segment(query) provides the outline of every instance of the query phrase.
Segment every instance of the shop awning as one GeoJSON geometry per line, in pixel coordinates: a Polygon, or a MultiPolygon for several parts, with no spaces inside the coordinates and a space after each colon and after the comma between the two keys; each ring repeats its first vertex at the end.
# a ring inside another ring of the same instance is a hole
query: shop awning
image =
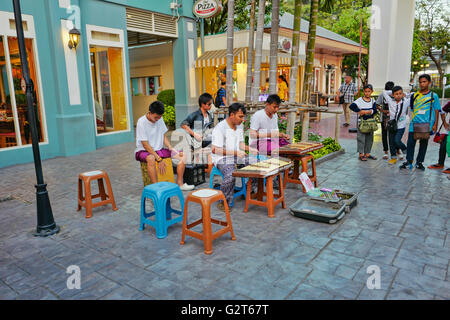
{"type": "MultiPolygon", "coordinates": [[[[196,68],[209,67],[222,65],[226,65],[226,60],[227,50],[226,49],[222,50],[207,51],[196,60],[195,65],[196,68]]],[[[240,47],[242,48],[234,48],[233,51],[234,63],[247,63],[247,54],[248,48],[240,47]]]]}
{"type": "MultiPolygon", "coordinates": [[[[277,65],[280,66],[291,66],[291,54],[289,53],[282,52],[278,52],[277,57],[278,61],[277,65]]],[[[263,53],[262,62],[264,64],[269,64],[270,62],[270,54],[266,53],[265,56],[263,53]]],[[[299,58],[299,65],[304,65],[305,60],[300,55],[299,58]]]]}
{"type": "MultiPolygon", "coordinates": [[[[195,65],[196,68],[208,67],[217,66],[221,66],[226,65],[226,49],[222,49],[224,50],[207,51],[196,60],[195,65]]],[[[233,53],[234,59],[234,63],[247,63],[248,49],[247,47],[243,47],[239,48],[234,48],[233,53]]],[[[278,66],[291,66],[291,58],[290,53],[278,52],[277,59],[278,57],[278,66]]],[[[262,57],[262,64],[269,64],[270,56],[268,52],[264,50],[262,57]]],[[[300,56],[299,59],[299,65],[304,65],[305,63],[304,57],[300,56]]]]}

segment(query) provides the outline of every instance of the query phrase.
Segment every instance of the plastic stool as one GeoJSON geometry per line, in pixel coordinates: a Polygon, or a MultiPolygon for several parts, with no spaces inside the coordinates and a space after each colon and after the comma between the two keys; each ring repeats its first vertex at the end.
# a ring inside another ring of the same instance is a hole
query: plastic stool
{"type": "MultiPolygon", "coordinates": [[[[234,207],[234,200],[236,197],[243,196],[246,198],[246,178],[241,178],[241,180],[242,186],[240,187],[235,186],[234,191],[233,199],[230,205],[230,207],[234,207]]],[[[214,189],[213,180],[214,180],[214,176],[219,176],[223,179],[224,177],[220,170],[216,167],[214,166],[211,170],[210,174],[209,187],[210,189],[214,189]]]]}
{"type": "Polygon", "coordinates": [[[157,238],[165,238],[167,235],[167,230],[169,226],[182,221],[183,217],[184,198],[180,188],[177,184],[169,182],[159,182],[146,186],[143,190],[141,200],[140,231],[144,230],[146,224],[147,224],[155,228],[157,238]],[[179,198],[181,206],[181,210],[175,210],[170,205],[170,197],[176,196],[179,198]],[[145,199],[148,198],[153,200],[155,211],[148,213],[145,210],[145,199]],[[172,219],[172,212],[181,216],[172,219]],[[152,216],[155,216],[155,220],[147,219],[152,216]]]}
{"type": "Polygon", "coordinates": [[[212,241],[225,233],[230,232],[232,241],[236,239],[232,228],[231,219],[227,202],[222,192],[214,189],[202,189],[191,192],[186,199],[184,207],[184,213],[181,242],[179,243],[184,246],[186,234],[187,235],[204,241],[204,254],[212,254],[212,241]],[[190,224],[187,223],[187,216],[188,202],[192,202],[199,203],[202,208],[202,218],[190,224]],[[225,207],[226,221],[222,221],[211,218],[211,204],[219,200],[223,201],[225,207]],[[211,222],[223,226],[225,227],[213,233],[211,222]],[[202,233],[197,232],[190,229],[198,225],[199,224],[203,224],[202,233]]]}
{"type": "MultiPolygon", "coordinates": [[[[313,156],[311,155],[305,155],[300,158],[302,170],[300,171],[305,172],[306,172],[311,181],[314,182],[314,186],[317,188],[318,187],[318,183],[316,173],[315,161],[313,156]],[[309,175],[308,170],[308,161],[311,161],[312,173],[312,175],[309,175]]],[[[302,183],[303,192],[307,192],[306,191],[302,183]]]]}
{"type": "Polygon", "coordinates": [[[111,204],[114,211],[118,210],[115,201],[110,181],[108,174],[104,171],[100,170],[96,170],[79,174],[78,183],[78,206],[77,211],[80,211],[83,206],[86,210],[86,218],[92,218],[92,209],[96,207],[102,206],[107,204],[111,204]],[[99,193],[95,195],[92,195],[91,190],[91,183],[93,180],[97,180],[99,191],[99,193]],[[100,197],[102,201],[93,204],[92,200],[99,197],[100,197]],[[106,186],[108,191],[107,195],[105,191],[104,181],[106,182],[106,186]],[[85,194],[83,197],[83,183],[84,185],[85,194]]]}

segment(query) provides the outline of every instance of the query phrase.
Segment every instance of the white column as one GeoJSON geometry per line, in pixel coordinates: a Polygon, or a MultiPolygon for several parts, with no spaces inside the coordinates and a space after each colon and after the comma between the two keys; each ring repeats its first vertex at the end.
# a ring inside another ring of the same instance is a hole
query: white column
{"type": "Polygon", "coordinates": [[[415,0],[372,0],[372,7],[369,62],[369,83],[373,85],[376,91],[383,89],[386,82],[390,80],[407,90],[410,89],[409,84],[412,46],[414,26],[415,0]]]}

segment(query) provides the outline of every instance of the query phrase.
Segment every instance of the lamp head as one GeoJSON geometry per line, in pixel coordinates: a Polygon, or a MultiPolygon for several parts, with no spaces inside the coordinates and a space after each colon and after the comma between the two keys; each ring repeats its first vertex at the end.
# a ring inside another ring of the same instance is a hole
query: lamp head
{"type": "Polygon", "coordinates": [[[69,31],[69,35],[70,39],[68,45],[70,49],[76,49],[76,48],[78,45],[80,40],[80,36],[81,34],[79,30],[74,27],[74,28],[69,31]]]}

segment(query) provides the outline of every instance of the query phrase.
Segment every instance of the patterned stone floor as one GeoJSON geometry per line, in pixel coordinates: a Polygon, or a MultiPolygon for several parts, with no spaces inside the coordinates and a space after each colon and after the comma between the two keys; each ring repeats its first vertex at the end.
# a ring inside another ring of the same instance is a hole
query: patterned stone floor
{"type": "MultiPolygon", "coordinates": [[[[243,213],[244,200],[237,200],[231,218],[237,241],[231,241],[228,234],[214,241],[212,255],[205,255],[200,240],[188,237],[184,246],[180,245],[181,223],[171,226],[166,239],[157,239],[152,228],[148,227],[142,232],[138,230],[140,201],[142,182],[139,167],[133,156],[134,143],[104,148],[93,152],[68,158],[57,158],[43,161],[45,177],[56,222],[61,228],[61,233],[47,238],[35,238],[30,234],[36,226],[35,184],[34,168],[32,163],[0,169],[0,199],[13,198],[0,203],[0,299],[450,299],[450,235],[450,181],[441,173],[432,170],[399,172],[398,166],[390,166],[383,159],[379,141],[373,148],[381,160],[362,162],[357,159],[355,138],[341,141],[346,150],[344,154],[317,167],[320,186],[360,192],[358,206],[339,223],[332,225],[295,218],[286,209],[276,208],[276,217],[270,219],[262,208],[251,206],[248,213],[243,213]],[[113,212],[110,206],[94,209],[93,219],[84,219],[84,212],[76,212],[76,186],[78,173],[95,169],[103,169],[109,173],[119,211],[113,212]],[[68,290],[66,268],[72,265],[80,266],[81,273],[81,289],[68,290]],[[371,265],[379,266],[381,278],[380,289],[369,290],[366,284],[369,275],[366,268],[371,265]]],[[[431,141],[425,164],[435,163],[437,156],[438,146],[431,141]]],[[[288,188],[286,197],[288,206],[303,195],[299,189],[288,188]]],[[[199,216],[199,210],[193,206],[189,213],[190,220],[199,216]]],[[[213,216],[221,215],[213,206],[213,216]]]]}

